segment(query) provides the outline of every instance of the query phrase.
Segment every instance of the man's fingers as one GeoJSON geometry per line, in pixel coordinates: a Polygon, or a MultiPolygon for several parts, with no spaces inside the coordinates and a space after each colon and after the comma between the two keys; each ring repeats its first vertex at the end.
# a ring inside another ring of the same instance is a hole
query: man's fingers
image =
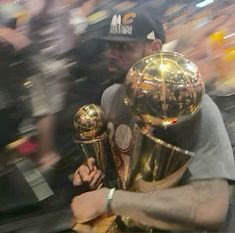
{"type": "Polygon", "coordinates": [[[82,182],[81,178],[79,174],[78,174],[74,176],[73,180],[73,184],[74,186],[78,186],[82,184],[82,182]]]}
{"type": "Polygon", "coordinates": [[[99,189],[103,187],[104,183],[103,184],[105,175],[102,173],[101,174],[96,184],[96,185],[95,189],[99,189]]]}
{"type": "Polygon", "coordinates": [[[97,185],[96,189],[101,189],[104,185],[103,181],[104,177],[104,176],[103,174],[100,178],[100,182],[99,180],[97,184],[98,186],[97,185]]]}
{"type": "Polygon", "coordinates": [[[90,184],[91,183],[96,172],[94,171],[93,171],[89,173],[85,173],[81,174],[81,178],[83,183],[87,183],[90,184]]]}
{"type": "Polygon", "coordinates": [[[90,178],[89,177],[90,172],[89,168],[85,165],[81,165],[76,171],[74,175],[73,184],[76,185],[81,185],[83,182],[88,181],[89,181],[90,178]]]}
{"type": "Polygon", "coordinates": [[[95,160],[92,156],[91,158],[87,159],[87,165],[90,171],[97,170],[97,169],[95,165],[95,160]]]}
{"type": "Polygon", "coordinates": [[[103,187],[103,183],[100,183],[98,187],[97,188],[97,189],[101,189],[103,187]]]}
{"type": "Polygon", "coordinates": [[[75,172],[73,178],[73,185],[78,186],[76,185],[81,185],[82,183],[82,181],[80,175],[80,170],[79,172],[80,166],[75,172]]]}
{"type": "Polygon", "coordinates": [[[90,187],[94,188],[98,186],[100,183],[102,179],[102,174],[100,170],[97,170],[97,168],[95,165],[95,159],[91,157],[92,158],[87,159],[86,164],[81,165],[76,171],[74,175],[73,184],[76,186],[83,185],[81,184],[87,183],[89,186],[90,187]]]}
{"type": "Polygon", "coordinates": [[[95,188],[99,185],[102,179],[102,172],[99,170],[97,170],[94,175],[91,183],[90,184],[90,188],[94,189],[95,188]]]}

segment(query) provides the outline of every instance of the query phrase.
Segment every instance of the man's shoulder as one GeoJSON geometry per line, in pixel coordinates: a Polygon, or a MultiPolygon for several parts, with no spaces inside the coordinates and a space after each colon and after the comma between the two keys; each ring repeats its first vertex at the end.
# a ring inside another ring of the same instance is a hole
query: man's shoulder
{"type": "Polygon", "coordinates": [[[101,106],[105,113],[106,120],[107,119],[109,115],[110,117],[110,113],[117,110],[119,104],[118,104],[122,98],[124,87],[122,84],[114,84],[106,89],[103,93],[101,100],[101,106]]]}
{"type": "Polygon", "coordinates": [[[123,87],[123,85],[121,84],[112,84],[114,85],[110,86],[106,89],[105,90],[102,95],[101,104],[102,107],[105,107],[108,103],[112,103],[114,99],[117,94],[123,87]]]}
{"type": "Polygon", "coordinates": [[[205,106],[207,107],[210,106],[214,108],[215,107],[216,109],[216,105],[209,95],[205,93],[203,98],[202,101],[202,107],[206,107],[205,106]]]}
{"type": "Polygon", "coordinates": [[[211,98],[211,97],[206,94],[205,95],[202,102],[201,109],[202,120],[205,121],[207,121],[211,123],[216,122],[217,125],[221,123],[223,126],[223,121],[222,116],[217,106],[211,98]]]}
{"type": "Polygon", "coordinates": [[[103,91],[103,95],[104,99],[106,97],[114,96],[118,91],[119,90],[123,87],[123,84],[114,84],[105,89],[104,93],[103,91]]]}

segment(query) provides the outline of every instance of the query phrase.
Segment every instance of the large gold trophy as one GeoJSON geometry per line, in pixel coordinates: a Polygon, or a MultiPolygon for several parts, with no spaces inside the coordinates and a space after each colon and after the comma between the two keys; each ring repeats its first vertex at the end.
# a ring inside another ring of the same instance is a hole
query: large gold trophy
{"type": "Polygon", "coordinates": [[[185,172],[194,154],[193,152],[186,150],[161,139],[158,135],[158,130],[163,131],[169,127],[179,127],[192,119],[197,112],[199,110],[204,92],[204,85],[196,65],[179,53],[167,52],[161,52],[142,59],[132,66],[127,75],[125,80],[126,92],[127,96],[124,101],[130,106],[136,118],[137,125],[135,129],[135,148],[130,160],[129,169],[129,173],[126,187],[131,190],[145,192],[160,189],[169,188],[177,185],[185,172]]]}

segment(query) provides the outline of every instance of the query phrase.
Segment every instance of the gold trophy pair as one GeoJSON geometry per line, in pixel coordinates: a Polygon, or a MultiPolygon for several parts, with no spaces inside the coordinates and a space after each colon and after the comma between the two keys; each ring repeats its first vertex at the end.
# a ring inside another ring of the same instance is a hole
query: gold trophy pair
{"type": "MultiPolygon", "coordinates": [[[[125,80],[126,94],[124,101],[132,110],[136,119],[136,125],[134,134],[134,151],[130,158],[130,162],[124,170],[129,172],[124,186],[128,191],[146,192],[156,190],[164,189],[176,186],[186,171],[194,153],[166,142],[158,137],[158,128],[174,127],[188,120],[193,117],[200,107],[204,91],[204,85],[196,65],[179,53],[169,52],[161,52],[142,59],[132,66],[127,75],[125,80]]],[[[86,105],[79,110],[75,116],[74,123],[77,134],[78,142],[84,152],[85,156],[91,156],[95,157],[98,166],[103,172],[107,171],[107,161],[112,159],[113,155],[105,153],[104,148],[108,147],[107,134],[105,131],[105,122],[101,108],[94,105],[86,105]],[[93,147],[93,152],[90,151],[89,147],[93,147]]],[[[122,217],[122,219],[127,228],[134,223],[127,217],[122,217]]],[[[152,231],[147,227],[142,227],[147,231],[152,231]]],[[[116,170],[116,174],[121,173],[116,170]]],[[[110,177],[107,173],[106,177],[110,177]]],[[[120,180],[118,176],[116,180],[120,180]]]]}

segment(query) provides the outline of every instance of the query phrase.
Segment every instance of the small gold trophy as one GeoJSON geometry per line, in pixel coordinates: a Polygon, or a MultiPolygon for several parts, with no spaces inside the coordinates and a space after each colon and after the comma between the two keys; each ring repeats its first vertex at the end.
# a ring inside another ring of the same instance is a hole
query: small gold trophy
{"type": "Polygon", "coordinates": [[[116,169],[115,169],[111,154],[108,140],[108,136],[106,131],[107,125],[106,121],[104,118],[104,113],[100,106],[93,104],[87,104],[78,109],[74,117],[75,139],[74,141],[78,144],[80,148],[85,159],[86,160],[91,157],[95,158],[96,165],[98,169],[100,169],[105,176],[104,182],[105,186],[110,187],[116,187],[117,183],[116,169]]]}
{"type": "Polygon", "coordinates": [[[204,92],[204,84],[200,74],[196,65],[181,54],[173,52],[161,52],[149,56],[142,59],[132,66],[127,75],[125,80],[126,92],[127,97],[125,101],[132,110],[137,122],[135,135],[136,145],[135,149],[131,157],[127,185],[131,189],[138,191],[145,192],[157,189],[169,188],[176,185],[186,170],[194,154],[194,152],[181,148],[166,141],[158,137],[159,129],[163,134],[167,128],[174,127],[182,127],[185,123],[190,121],[200,108],[204,92]]]}
{"type": "Polygon", "coordinates": [[[74,141],[78,144],[86,160],[90,157],[95,158],[97,168],[101,170],[105,175],[106,173],[107,164],[108,160],[107,147],[108,141],[108,137],[106,133],[106,122],[104,118],[104,114],[101,108],[94,104],[89,104],[83,106],[79,108],[74,117],[75,139],[74,141]]]}

